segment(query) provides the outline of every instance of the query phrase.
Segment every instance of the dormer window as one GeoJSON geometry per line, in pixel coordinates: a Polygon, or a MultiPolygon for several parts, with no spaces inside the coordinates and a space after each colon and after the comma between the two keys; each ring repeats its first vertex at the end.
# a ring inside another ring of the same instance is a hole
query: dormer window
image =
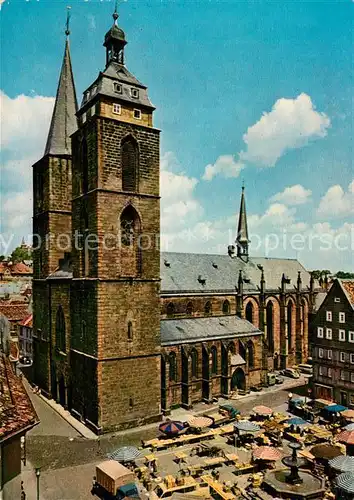
{"type": "Polygon", "coordinates": [[[115,93],[122,94],[122,84],[115,82],[113,84],[113,88],[115,93]]]}
{"type": "Polygon", "coordinates": [[[90,97],[92,97],[96,94],[97,90],[97,86],[95,86],[91,89],[90,93],[90,97]]]}
{"type": "Polygon", "coordinates": [[[130,93],[131,93],[131,97],[137,99],[139,98],[139,90],[135,88],[131,88],[130,93]]]}
{"type": "Polygon", "coordinates": [[[114,114],[116,114],[120,115],[121,113],[121,105],[116,103],[114,103],[113,106],[112,110],[114,114]]]}
{"type": "Polygon", "coordinates": [[[140,121],[141,117],[141,110],[137,109],[134,109],[134,117],[135,119],[139,119],[140,121]]]}

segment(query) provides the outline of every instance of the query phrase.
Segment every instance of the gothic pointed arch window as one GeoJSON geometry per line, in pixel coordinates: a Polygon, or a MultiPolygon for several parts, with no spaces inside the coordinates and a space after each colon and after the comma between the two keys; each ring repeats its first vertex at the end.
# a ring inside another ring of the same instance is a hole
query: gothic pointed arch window
{"type": "Polygon", "coordinates": [[[197,349],[192,349],[191,354],[191,374],[192,378],[196,378],[198,374],[198,354],[196,350],[197,349]]]}
{"type": "Polygon", "coordinates": [[[123,276],[135,276],[141,273],[141,264],[142,266],[141,257],[140,238],[141,228],[140,217],[132,205],[128,205],[123,211],[120,218],[120,230],[121,252],[121,272],[123,276]]]}
{"type": "Polygon", "coordinates": [[[269,351],[272,355],[274,352],[274,309],[272,301],[269,301],[266,307],[266,315],[267,337],[267,342],[269,351]]]}
{"type": "Polygon", "coordinates": [[[128,321],[127,330],[127,337],[129,341],[133,340],[133,326],[132,321],[128,321]]]}
{"type": "Polygon", "coordinates": [[[138,183],[139,161],[139,151],[137,142],[132,136],[128,136],[122,141],[121,150],[122,178],[122,187],[123,191],[134,192],[138,192],[138,183]]]}
{"type": "Polygon", "coordinates": [[[287,327],[288,347],[288,351],[291,351],[293,346],[293,302],[290,300],[287,306],[287,327]]]}
{"type": "Polygon", "coordinates": [[[238,353],[246,362],[247,360],[247,352],[245,344],[240,340],[239,342],[238,340],[238,353]]]}
{"type": "Polygon", "coordinates": [[[88,150],[86,138],[85,137],[82,141],[81,146],[81,154],[82,176],[82,192],[85,193],[88,191],[88,150]]]}
{"type": "Polygon", "coordinates": [[[254,346],[252,341],[250,341],[247,343],[248,353],[248,364],[250,369],[254,368],[255,366],[255,361],[254,346]]]}
{"type": "Polygon", "coordinates": [[[211,359],[212,363],[211,370],[212,374],[217,374],[218,364],[218,359],[217,348],[214,346],[212,346],[211,351],[211,359]]]}
{"type": "Polygon", "coordinates": [[[65,318],[63,310],[61,306],[59,306],[56,316],[56,346],[60,352],[66,352],[66,331],[65,318]]]}
{"type": "Polygon", "coordinates": [[[204,311],[206,315],[211,315],[212,311],[212,306],[210,301],[207,301],[204,308],[204,311]]]}
{"type": "Polygon", "coordinates": [[[172,382],[176,382],[177,380],[177,364],[176,355],[173,351],[169,356],[169,380],[172,382]]]}
{"type": "Polygon", "coordinates": [[[253,323],[253,305],[251,301],[249,301],[246,306],[245,314],[246,318],[246,320],[250,322],[251,323],[253,323]]]}
{"type": "Polygon", "coordinates": [[[224,300],[222,308],[223,314],[230,314],[230,302],[228,300],[224,300]]]}

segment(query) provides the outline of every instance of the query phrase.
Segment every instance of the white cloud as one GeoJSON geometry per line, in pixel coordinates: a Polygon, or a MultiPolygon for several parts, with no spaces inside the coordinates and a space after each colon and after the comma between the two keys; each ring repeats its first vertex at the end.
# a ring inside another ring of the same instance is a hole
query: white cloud
{"type": "Polygon", "coordinates": [[[281,202],[287,205],[299,205],[307,203],[310,199],[312,192],[310,189],[305,189],[302,185],[299,184],[287,187],[283,191],[276,194],[270,198],[270,201],[276,201],[281,202]]]}
{"type": "Polygon", "coordinates": [[[218,157],[218,158],[214,164],[209,164],[205,167],[205,171],[203,176],[203,180],[209,181],[218,174],[223,174],[226,178],[233,177],[238,177],[241,171],[244,167],[244,164],[238,161],[236,161],[234,155],[223,155],[218,157]]]}
{"type": "Polygon", "coordinates": [[[327,115],[316,111],[310,96],[302,92],[297,98],[293,99],[282,98],[277,100],[269,113],[265,112],[258,122],[251,126],[244,135],[243,139],[247,146],[247,150],[240,153],[240,160],[252,163],[259,166],[266,167],[273,167],[279,158],[288,150],[295,149],[304,146],[311,140],[327,136],[327,130],[330,125],[330,120],[327,115]]]}
{"type": "Polygon", "coordinates": [[[7,194],[4,198],[2,202],[2,216],[7,223],[8,230],[16,231],[17,229],[22,228],[27,224],[30,224],[32,217],[32,191],[25,191],[23,192],[11,192],[7,194]]]}
{"type": "Polygon", "coordinates": [[[349,185],[346,193],[341,186],[337,185],[331,186],[321,200],[318,207],[317,214],[320,216],[327,216],[331,217],[344,216],[348,216],[354,213],[354,179],[349,185]]]}

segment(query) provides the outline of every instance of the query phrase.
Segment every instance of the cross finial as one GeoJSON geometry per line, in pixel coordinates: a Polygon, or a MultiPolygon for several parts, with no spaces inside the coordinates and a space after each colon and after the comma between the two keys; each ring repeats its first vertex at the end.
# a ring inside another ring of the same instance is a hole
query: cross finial
{"type": "Polygon", "coordinates": [[[70,35],[70,11],[71,7],[69,6],[67,6],[67,16],[66,25],[66,29],[65,33],[67,37],[70,35]]]}
{"type": "Polygon", "coordinates": [[[119,16],[118,13],[118,0],[116,0],[115,5],[115,9],[112,17],[113,17],[114,20],[114,24],[117,25],[117,21],[119,16]]]}
{"type": "Polygon", "coordinates": [[[243,178],[242,183],[242,191],[244,191],[245,187],[245,183],[243,178]]]}

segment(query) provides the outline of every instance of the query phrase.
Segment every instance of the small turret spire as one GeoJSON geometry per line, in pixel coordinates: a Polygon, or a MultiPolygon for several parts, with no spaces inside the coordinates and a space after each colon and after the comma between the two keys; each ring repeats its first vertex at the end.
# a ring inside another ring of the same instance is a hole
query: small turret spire
{"type": "Polygon", "coordinates": [[[117,21],[119,17],[118,10],[118,0],[116,0],[115,4],[115,8],[114,12],[112,16],[114,20],[114,25],[118,26],[117,25],[117,21]]]}
{"type": "Polygon", "coordinates": [[[119,17],[118,10],[118,0],[116,0],[115,4],[115,8],[114,12],[112,16],[114,21],[113,25],[110,30],[106,33],[104,43],[103,45],[106,47],[106,67],[108,67],[111,62],[121,64],[119,65],[124,65],[124,48],[126,44],[125,35],[124,31],[118,27],[117,21],[119,17]]]}
{"type": "Polygon", "coordinates": [[[248,249],[249,240],[248,235],[248,230],[246,210],[245,195],[245,187],[243,182],[242,189],[240,208],[238,226],[237,234],[236,238],[237,254],[238,257],[248,259],[249,254],[248,249]]]}

